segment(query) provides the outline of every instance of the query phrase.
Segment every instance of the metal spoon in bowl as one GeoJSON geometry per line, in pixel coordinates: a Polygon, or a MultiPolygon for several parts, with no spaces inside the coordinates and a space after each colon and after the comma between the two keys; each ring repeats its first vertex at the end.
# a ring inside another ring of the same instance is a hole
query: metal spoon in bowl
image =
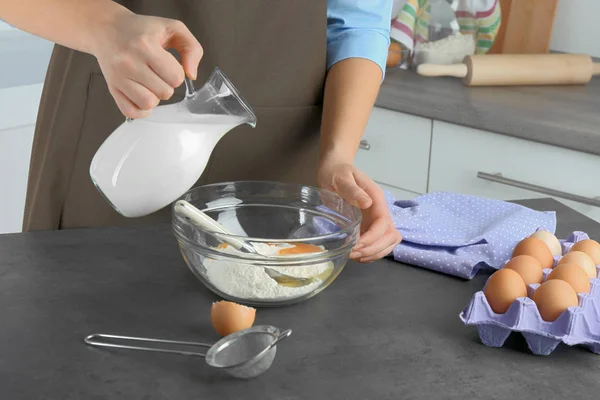
{"type": "MultiPolygon", "coordinates": [[[[190,222],[195,226],[204,230],[220,241],[229,245],[240,251],[261,256],[261,257],[272,258],[269,256],[260,254],[251,244],[232,236],[223,226],[206,214],[185,200],[178,200],[174,206],[174,211],[181,217],[190,222]]],[[[297,277],[284,274],[269,267],[263,266],[266,273],[280,285],[291,287],[300,287],[308,285],[318,281],[322,276],[330,274],[330,269],[326,270],[326,274],[320,274],[316,276],[306,277],[297,277]]]]}

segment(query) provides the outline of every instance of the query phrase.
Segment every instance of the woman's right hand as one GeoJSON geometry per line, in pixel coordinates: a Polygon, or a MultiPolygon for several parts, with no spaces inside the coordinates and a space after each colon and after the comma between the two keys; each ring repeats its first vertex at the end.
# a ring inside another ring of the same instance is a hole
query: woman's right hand
{"type": "Polygon", "coordinates": [[[174,89],[182,84],[186,74],[190,79],[195,80],[199,63],[203,54],[202,46],[182,22],[170,19],[135,14],[127,11],[115,17],[110,24],[104,25],[96,37],[92,52],[97,59],[108,85],[110,92],[114,98],[118,107],[125,116],[131,118],[140,118],[149,115],[152,109],[158,105],[160,100],[167,100],[173,95],[174,89]],[[181,56],[181,64],[165,49],[174,48],[181,56]]]}

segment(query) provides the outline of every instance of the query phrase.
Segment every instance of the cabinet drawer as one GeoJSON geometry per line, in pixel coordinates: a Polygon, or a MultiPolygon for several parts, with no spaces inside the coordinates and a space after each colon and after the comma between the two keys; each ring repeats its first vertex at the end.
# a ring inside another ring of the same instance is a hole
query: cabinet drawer
{"type": "Polygon", "coordinates": [[[426,193],[429,164],[429,155],[431,139],[431,120],[380,108],[373,108],[363,139],[368,145],[368,149],[362,148],[358,151],[355,160],[356,166],[370,176],[374,180],[384,184],[414,192],[421,193],[426,193]]]}
{"type": "Polygon", "coordinates": [[[547,197],[551,197],[600,222],[600,208],[565,199],[538,191],[530,185],[593,199],[600,196],[600,188],[597,184],[600,173],[600,156],[575,151],[446,123],[435,121],[433,128],[429,191],[450,191],[505,200],[547,197]],[[522,188],[492,181],[478,177],[479,171],[491,175],[500,174],[504,178],[526,184],[522,188]]]}
{"type": "Polygon", "coordinates": [[[21,232],[25,200],[30,157],[35,125],[31,125],[7,130],[0,130],[0,186],[2,189],[0,197],[0,234],[17,232],[21,232]]]}

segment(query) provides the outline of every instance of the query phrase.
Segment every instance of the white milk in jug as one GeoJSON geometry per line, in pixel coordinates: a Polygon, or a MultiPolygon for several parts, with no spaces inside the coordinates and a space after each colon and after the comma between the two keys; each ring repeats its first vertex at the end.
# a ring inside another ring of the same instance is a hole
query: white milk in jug
{"type": "Polygon", "coordinates": [[[194,185],[201,175],[217,142],[230,130],[246,121],[244,117],[232,115],[191,114],[181,103],[156,107],[148,118],[124,122],[102,145],[94,157],[90,169],[90,174],[97,188],[118,212],[127,217],[138,217],[150,214],[168,205],[182,195],[194,185]]]}

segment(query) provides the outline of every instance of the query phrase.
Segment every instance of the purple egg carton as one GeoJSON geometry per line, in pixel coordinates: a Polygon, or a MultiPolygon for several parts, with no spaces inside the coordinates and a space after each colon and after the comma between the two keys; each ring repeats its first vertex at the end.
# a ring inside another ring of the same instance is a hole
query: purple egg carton
{"type": "MultiPolygon", "coordinates": [[[[536,306],[531,297],[540,284],[527,285],[528,297],[516,299],[504,314],[496,314],[491,308],[482,290],[474,294],[466,308],[458,315],[465,325],[473,325],[477,327],[480,339],[485,345],[492,347],[502,347],[509,335],[513,332],[520,332],[524,337],[531,352],[537,355],[549,355],[561,342],[570,346],[580,346],[585,347],[596,354],[600,354],[600,279],[590,279],[591,287],[589,293],[578,293],[579,305],[575,307],[570,307],[553,322],[543,321],[536,306]]],[[[564,256],[575,242],[590,238],[586,233],[577,231],[572,233],[567,240],[560,240],[564,256]]],[[[552,270],[544,269],[543,281],[545,281],[552,270]]],[[[597,268],[597,275],[600,276],[600,264],[597,268]]],[[[556,256],[554,265],[559,260],[561,256],[556,256]]]]}

